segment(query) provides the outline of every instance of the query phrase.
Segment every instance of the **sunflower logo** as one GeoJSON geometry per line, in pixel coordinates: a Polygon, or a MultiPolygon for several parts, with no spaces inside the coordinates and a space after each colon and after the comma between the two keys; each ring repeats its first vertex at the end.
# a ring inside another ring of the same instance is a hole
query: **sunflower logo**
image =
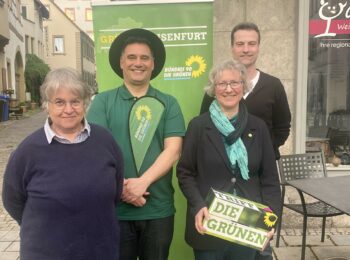
{"type": "Polygon", "coordinates": [[[275,224],[277,220],[277,216],[274,213],[268,212],[267,211],[264,217],[264,221],[265,225],[269,227],[273,227],[275,224]]]}
{"type": "Polygon", "coordinates": [[[140,121],[142,117],[142,114],[145,113],[145,116],[147,120],[150,120],[152,118],[152,114],[150,108],[148,106],[144,105],[139,105],[141,106],[137,107],[136,112],[135,112],[137,120],[139,120],[140,121]]]}
{"type": "Polygon", "coordinates": [[[198,77],[205,72],[207,66],[205,62],[204,58],[198,55],[193,55],[188,58],[186,62],[186,66],[189,66],[196,65],[197,68],[193,69],[192,72],[192,77],[196,78],[198,77]]]}

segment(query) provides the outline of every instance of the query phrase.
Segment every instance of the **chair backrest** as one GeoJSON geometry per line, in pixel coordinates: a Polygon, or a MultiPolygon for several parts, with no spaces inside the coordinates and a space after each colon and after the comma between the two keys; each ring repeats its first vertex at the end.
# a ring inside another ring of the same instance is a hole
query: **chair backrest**
{"type": "Polygon", "coordinates": [[[327,177],[327,172],[325,164],[324,156],[322,151],[318,152],[314,152],[301,154],[286,155],[282,155],[278,161],[279,172],[281,180],[281,184],[285,184],[287,181],[296,179],[315,178],[327,177]]]}
{"type": "Polygon", "coordinates": [[[327,134],[328,139],[329,137],[329,142],[330,148],[333,152],[339,156],[340,155],[350,149],[350,131],[348,130],[343,130],[331,128],[329,128],[327,134]]]}

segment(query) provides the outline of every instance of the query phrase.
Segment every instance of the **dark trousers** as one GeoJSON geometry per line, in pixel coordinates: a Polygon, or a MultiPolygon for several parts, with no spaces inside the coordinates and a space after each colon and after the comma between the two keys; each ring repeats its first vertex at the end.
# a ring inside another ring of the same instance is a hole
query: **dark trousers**
{"type": "Polygon", "coordinates": [[[254,257],[256,253],[256,250],[243,246],[235,244],[230,245],[226,247],[226,248],[218,250],[198,250],[194,249],[195,260],[254,260],[254,257]]]}
{"type": "Polygon", "coordinates": [[[263,252],[260,252],[258,251],[255,257],[255,260],[273,260],[272,252],[272,248],[269,244],[263,252]]]}
{"type": "Polygon", "coordinates": [[[148,220],[132,221],[119,221],[121,234],[120,235],[120,260],[137,260],[137,256],[139,260],[167,260],[169,252],[169,248],[173,237],[174,220],[174,216],[164,218],[148,220]]]}

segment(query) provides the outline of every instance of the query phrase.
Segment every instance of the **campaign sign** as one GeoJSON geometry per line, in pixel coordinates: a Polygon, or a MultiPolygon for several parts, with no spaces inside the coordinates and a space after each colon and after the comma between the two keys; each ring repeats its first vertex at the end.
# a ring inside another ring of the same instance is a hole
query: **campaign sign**
{"type": "Polygon", "coordinates": [[[203,226],[207,229],[206,233],[220,238],[259,250],[263,250],[268,242],[269,240],[266,234],[275,226],[278,217],[272,212],[270,208],[262,204],[258,203],[227,193],[211,189],[207,197],[209,205],[208,211],[209,209],[210,218],[203,221],[203,226]]]}

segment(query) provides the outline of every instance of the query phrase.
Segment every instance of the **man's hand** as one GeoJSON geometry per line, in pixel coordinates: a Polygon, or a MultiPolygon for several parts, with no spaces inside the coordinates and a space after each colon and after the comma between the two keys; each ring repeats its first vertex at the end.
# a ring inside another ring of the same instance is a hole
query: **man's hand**
{"type": "Polygon", "coordinates": [[[139,207],[143,206],[146,202],[146,200],[145,196],[149,195],[149,192],[146,191],[149,185],[144,179],[140,178],[130,178],[124,180],[123,191],[122,196],[122,200],[135,206],[139,207]]]}
{"type": "Polygon", "coordinates": [[[196,229],[199,233],[203,235],[206,230],[202,225],[203,219],[209,219],[209,214],[208,209],[207,207],[203,207],[203,208],[199,210],[195,217],[195,225],[196,229]]]}
{"type": "Polygon", "coordinates": [[[135,206],[136,207],[143,207],[146,203],[146,198],[142,196],[142,197],[139,198],[132,202],[128,202],[131,204],[135,206]]]}
{"type": "Polygon", "coordinates": [[[148,187],[169,172],[173,165],[178,159],[180,155],[182,143],[182,137],[168,137],[164,139],[164,149],[159,155],[154,163],[138,178],[129,178],[124,180],[122,199],[124,202],[132,204],[136,206],[143,206],[146,202],[148,193],[147,191],[148,187]]]}

